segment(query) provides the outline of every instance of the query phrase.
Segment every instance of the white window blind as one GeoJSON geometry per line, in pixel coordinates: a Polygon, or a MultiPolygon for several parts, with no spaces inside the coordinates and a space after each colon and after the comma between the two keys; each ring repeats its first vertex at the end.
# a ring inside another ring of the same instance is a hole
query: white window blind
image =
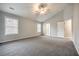
{"type": "Polygon", "coordinates": [[[37,32],[41,32],[41,24],[39,22],[37,25],[37,32]]]}
{"type": "Polygon", "coordinates": [[[18,34],[18,20],[16,19],[9,18],[5,17],[5,35],[16,34],[18,34]]]}

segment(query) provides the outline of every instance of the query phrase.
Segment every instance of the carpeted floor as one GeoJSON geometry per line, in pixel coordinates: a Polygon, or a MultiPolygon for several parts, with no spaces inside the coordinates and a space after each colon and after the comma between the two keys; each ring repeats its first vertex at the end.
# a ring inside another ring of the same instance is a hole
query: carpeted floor
{"type": "Polygon", "coordinates": [[[41,37],[37,37],[28,39],[19,40],[12,42],[11,42],[0,44],[0,56],[77,56],[78,55],[76,50],[74,46],[72,41],[71,40],[61,39],[54,39],[50,37],[42,36],[41,37]]]}

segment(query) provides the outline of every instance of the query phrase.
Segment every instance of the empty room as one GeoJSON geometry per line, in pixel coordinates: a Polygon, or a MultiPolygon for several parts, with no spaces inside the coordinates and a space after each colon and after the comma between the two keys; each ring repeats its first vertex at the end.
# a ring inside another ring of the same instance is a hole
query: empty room
{"type": "Polygon", "coordinates": [[[78,56],[79,54],[79,4],[77,3],[0,3],[0,56],[78,56]]]}

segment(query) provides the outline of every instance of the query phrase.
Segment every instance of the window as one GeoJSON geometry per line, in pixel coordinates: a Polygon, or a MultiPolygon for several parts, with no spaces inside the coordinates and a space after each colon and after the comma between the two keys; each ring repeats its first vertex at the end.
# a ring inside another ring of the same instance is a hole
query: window
{"type": "Polygon", "coordinates": [[[37,25],[37,32],[41,32],[41,24],[39,22],[37,25]]]}
{"type": "Polygon", "coordinates": [[[60,37],[64,37],[64,21],[60,21],[62,22],[57,22],[57,36],[60,37]]]}
{"type": "Polygon", "coordinates": [[[50,35],[50,23],[46,23],[45,22],[44,27],[43,29],[45,30],[43,30],[45,35],[51,36],[50,35]]]}
{"type": "Polygon", "coordinates": [[[5,35],[16,34],[18,34],[18,20],[16,19],[9,18],[5,17],[5,35]]]}

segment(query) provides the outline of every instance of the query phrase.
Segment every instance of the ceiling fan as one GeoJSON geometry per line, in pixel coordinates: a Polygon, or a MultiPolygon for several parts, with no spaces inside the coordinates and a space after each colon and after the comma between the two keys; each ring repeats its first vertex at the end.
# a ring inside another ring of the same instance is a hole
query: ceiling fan
{"type": "Polygon", "coordinates": [[[41,4],[35,4],[33,10],[33,12],[41,15],[44,14],[42,15],[46,14],[47,10],[48,12],[48,4],[44,3],[39,3],[41,4]]]}

